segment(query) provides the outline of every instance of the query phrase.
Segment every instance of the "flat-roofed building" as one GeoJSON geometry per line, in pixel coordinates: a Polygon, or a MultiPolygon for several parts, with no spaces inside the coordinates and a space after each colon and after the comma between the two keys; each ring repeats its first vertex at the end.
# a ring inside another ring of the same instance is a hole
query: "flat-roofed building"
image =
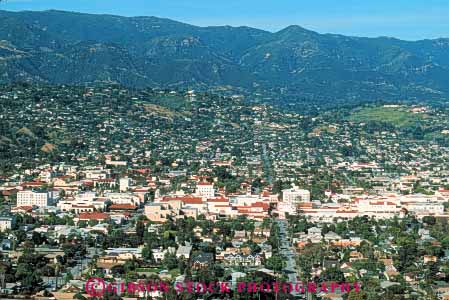
{"type": "Polygon", "coordinates": [[[17,207],[26,206],[39,206],[37,207],[45,206],[49,206],[53,204],[52,201],[52,197],[51,197],[49,192],[43,192],[25,191],[21,191],[17,193],[17,207]]]}

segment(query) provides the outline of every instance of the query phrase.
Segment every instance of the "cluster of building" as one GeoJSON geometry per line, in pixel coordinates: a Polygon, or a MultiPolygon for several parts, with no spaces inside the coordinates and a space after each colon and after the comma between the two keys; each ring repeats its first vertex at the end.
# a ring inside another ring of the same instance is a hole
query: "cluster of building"
{"type": "Polygon", "coordinates": [[[350,219],[360,216],[383,218],[403,217],[408,213],[420,218],[430,216],[445,218],[449,216],[445,211],[445,204],[449,199],[449,190],[439,189],[433,195],[419,194],[403,194],[396,192],[384,192],[373,195],[366,193],[364,189],[347,187],[343,193],[336,193],[329,190],[325,191],[326,198],[321,200],[312,200],[310,191],[294,186],[283,190],[279,193],[273,193],[269,186],[255,193],[247,183],[242,183],[238,193],[227,193],[223,190],[215,188],[213,181],[209,182],[199,177],[192,177],[194,192],[190,193],[180,190],[161,194],[160,190],[151,185],[143,186],[133,186],[131,178],[127,177],[115,179],[108,177],[99,179],[102,169],[98,168],[94,180],[91,171],[85,172],[86,179],[75,181],[66,181],[58,177],[44,181],[25,182],[15,186],[2,187],[3,193],[7,195],[12,191],[16,191],[16,205],[11,209],[11,213],[30,212],[34,209],[45,209],[56,212],[82,214],[107,211],[113,214],[121,211],[134,212],[142,208],[145,216],[152,222],[166,222],[169,218],[173,219],[189,217],[197,218],[201,214],[212,220],[234,218],[240,215],[244,215],[251,219],[262,220],[273,215],[284,218],[288,215],[304,214],[315,221],[330,222],[337,218],[350,219]],[[95,184],[98,179],[108,183],[106,190],[102,190],[95,184]],[[155,198],[150,202],[147,197],[152,190],[155,198]],[[53,188],[42,188],[51,183],[53,188]]]}

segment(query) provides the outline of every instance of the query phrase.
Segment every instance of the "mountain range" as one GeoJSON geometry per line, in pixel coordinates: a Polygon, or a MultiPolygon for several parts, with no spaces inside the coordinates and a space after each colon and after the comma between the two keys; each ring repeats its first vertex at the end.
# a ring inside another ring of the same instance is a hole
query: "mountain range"
{"type": "Polygon", "coordinates": [[[420,99],[449,100],[449,39],[406,41],[387,37],[369,38],[317,33],[298,26],[290,26],[275,33],[247,27],[214,26],[210,27],[199,27],[167,19],[152,17],[128,17],[86,14],[51,10],[40,12],[26,11],[20,12],[0,11],[0,83],[23,81],[43,82],[53,84],[79,84],[103,81],[117,82],[131,87],[158,86],[182,86],[194,88],[233,88],[255,92],[269,92],[288,97],[324,101],[415,100],[420,99]]]}

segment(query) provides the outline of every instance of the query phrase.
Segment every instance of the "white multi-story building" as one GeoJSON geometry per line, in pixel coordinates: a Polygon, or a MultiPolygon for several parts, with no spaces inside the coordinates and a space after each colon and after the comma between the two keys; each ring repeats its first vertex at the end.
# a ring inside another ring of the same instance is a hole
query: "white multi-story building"
{"type": "Polygon", "coordinates": [[[417,215],[442,215],[444,212],[444,206],[442,203],[434,201],[435,202],[410,202],[405,205],[405,208],[411,213],[413,213],[417,215]]]}
{"type": "Polygon", "coordinates": [[[197,184],[197,189],[196,191],[197,195],[207,198],[213,198],[215,195],[214,189],[214,185],[211,183],[205,182],[201,182],[197,184]]]}
{"type": "Polygon", "coordinates": [[[310,191],[302,189],[298,189],[297,187],[292,187],[294,188],[286,189],[282,190],[282,194],[283,202],[289,203],[294,206],[299,203],[302,202],[310,202],[310,191]]]}
{"type": "Polygon", "coordinates": [[[109,174],[108,170],[98,169],[90,169],[92,170],[88,170],[84,171],[86,179],[95,180],[108,178],[109,174]]]}
{"type": "Polygon", "coordinates": [[[71,211],[76,213],[87,212],[92,212],[96,210],[95,206],[87,204],[74,201],[59,201],[57,205],[58,209],[59,209],[64,212],[68,212],[71,211]]]}
{"type": "Polygon", "coordinates": [[[81,201],[93,201],[97,196],[98,195],[94,192],[84,192],[77,195],[76,196],[76,200],[81,201]]]}
{"type": "Polygon", "coordinates": [[[139,205],[142,201],[140,198],[130,193],[106,193],[104,196],[114,204],[124,204],[139,205]]]}
{"type": "Polygon", "coordinates": [[[40,207],[53,205],[52,204],[52,198],[49,192],[43,192],[25,191],[21,191],[17,193],[17,207],[24,206],[36,206],[40,207]]]}
{"type": "Polygon", "coordinates": [[[77,213],[84,212],[91,212],[95,210],[104,210],[105,206],[105,198],[97,198],[96,193],[94,192],[86,192],[76,196],[74,200],[62,200],[58,202],[57,207],[62,211],[73,211],[77,213]]]}
{"type": "Polygon", "coordinates": [[[2,231],[2,232],[8,229],[11,229],[13,224],[13,218],[11,217],[0,217],[0,231],[2,231]]]}
{"type": "Polygon", "coordinates": [[[231,210],[232,208],[229,202],[229,199],[223,197],[219,197],[219,198],[208,199],[206,205],[207,203],[207,211],[212,214],[225,214],[231,210]]]}
{"type": "Polygon", "coordinates": [[[262,202],[265,200],[259,195],[248,195],[245,194],[241,195],[231,196],[231,197],[230,201],[233,206],[250,206],[254,203],[258,202],[262,202]]]}
{"type": "Polygon", "coordinates": [[[129,188],[131,184],[131,182],[130,178],[126,177],[124,178],[120,178],[119,183],[119,188],[120,192],[126,192],[129,188]]]}

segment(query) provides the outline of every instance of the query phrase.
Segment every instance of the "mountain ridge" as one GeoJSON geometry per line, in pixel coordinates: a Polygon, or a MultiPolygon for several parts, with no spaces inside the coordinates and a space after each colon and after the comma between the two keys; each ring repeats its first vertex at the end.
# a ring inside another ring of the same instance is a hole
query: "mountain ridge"
{"type": "Polygon", "coordinates": [[[26,13],[37,14],[54,13],[75,15],[84,16],[98,16],[128,19],[148,19],[164,21],[185,25],[197,28],[227,28],[225,27],[236,29],[250,29],[272,34],[278,33],[290,28],[296,28],[321,35],[327,35],[354,38],[379,39],[390,39],[414,43],[412,42],[426,41],[449,40],[449,37],[428,38],[415,40],[406,40],[392,36],[384,36],[382,35],[374,37],[351,35],[346,35],[338,33],[334,33],[328,32],[320,33],[297,24],[292,24],[276,31],[270,31],[245,25],[240,25],[236,26],[232,25],[213,25],[203,26],[191,24],[187,22],[174,20],[169,18],[154,16],[139,15],[135,16],[126,16],[114,14],[100,13],[87,13],[75,11],[70,11],[54,9],[42,10],[38,11],[34,10],[24,10],[18,11],[4,10],[0,9],[0,13],[15,14],[22,14],[26,13]]]}
{"type": "Polygon", "coordinates": [[[13,12],[0,10],[0,83],[7,83],[19,81],[35,81],[53,84],[80,84],[97,81],[110,81],[137,87],[152,86],[229,87],[255,92],[267,92],[289,98],[299,97],[316,101],[329,101],[333,99],[365,101],[378,100],[396,100],[425,98],[449,100],[449,38],[444,38],[408,41],[387,37],[370,38],[318,33],[294,24],[274,33],[245,26],[215,26],[201,27],[168,19],[151,16],[125,17],[106,14],[97,15],[56,10],[13,12]]]}

